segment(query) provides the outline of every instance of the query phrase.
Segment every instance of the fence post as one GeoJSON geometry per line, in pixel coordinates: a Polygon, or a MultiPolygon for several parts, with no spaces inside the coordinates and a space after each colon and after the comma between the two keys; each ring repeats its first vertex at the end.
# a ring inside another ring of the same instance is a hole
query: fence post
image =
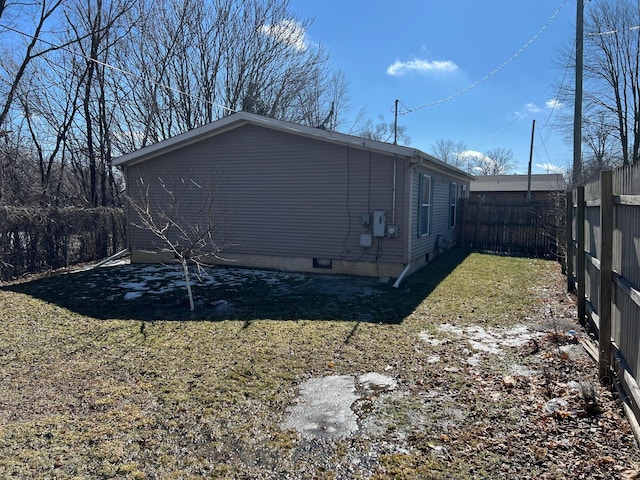
{"type": "Polygon", "coordinates": [[[482,201],[479,197],[476,206],[475,226],[474,233],[474,239],[473,244],[474,248],[478,249],[478,237],[479,219],[482,202],[482,201]]]}
{"type": "Polygon", "coordinates": [[[599,316],[600,320],[599,331],[599,376],[602,383],[608,384],[610,380],[611,362],[611,320],[612,286],[613,236],[613,223],[614,212],[613,193],[612,170],[601,171],[600,180],[600,221],[601,241],[600,264],[600,309],[599,316]]]}
{"type": "Polygon", "coordinates": [[[574,267],[573,260],[574,256],[573,225],[573,217],[574,213],[573,208],[573,189],[566,191],[566,207],[567,211],[566,218],[566,262],[567,291],[571,292],[575,290],[575,286],[573,277],[574,275],[574,267]]]}
{"type": "Polygon", "coordinates": [[[466,204],[467,200],[463,198],[458,201],[459,204],[458,221],[457,241],[459,246],[464,247],[464,235],[466,215],[466,204]]]}
{"type": "Polygon", "coordinates": [[[585,277],[586,279],[585,250],[585,186],[577,186],[577,204],[576,227],[576,238],[577,242],[576,253],[576,271],[577,293],[577,313],[579,322],[584,325],[586,320],[585,277]]]}

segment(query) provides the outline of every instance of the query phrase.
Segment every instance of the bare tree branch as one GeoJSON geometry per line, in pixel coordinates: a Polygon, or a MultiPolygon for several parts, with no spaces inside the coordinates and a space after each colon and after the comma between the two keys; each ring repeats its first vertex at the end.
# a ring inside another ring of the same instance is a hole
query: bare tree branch
{"type": "Polygon", "coordinates": [[[127,196],[128,202],[136,214],[138,220],[131,223],[134,227],[148,231],[161,243],[161,251],[170,252],[182,267],[189,299],[191,312],[195,307],[191,290],[189,265],[193,264],[200,270],[205,262],[212,258],[223,259],[220,255],[224,247],[224,239],[216,240],[216,234],[224,219],[224,213],[222,207],[216,204],[218,191],[215,179],[204,187],[191,178],[187,179],[175,177],[173,184],[169,186],[162,178],[158,178],[158,185],[154,186],[140,178],[136,181],[138,189],[135,196],[127,196]],[[194,215],[189,213],[195,203],[198,212],[194,215]]]}

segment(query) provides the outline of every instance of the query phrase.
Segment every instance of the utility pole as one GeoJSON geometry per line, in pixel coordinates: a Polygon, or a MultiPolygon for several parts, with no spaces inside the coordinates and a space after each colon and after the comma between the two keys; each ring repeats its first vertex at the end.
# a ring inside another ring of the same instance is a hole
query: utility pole
{"type": "Polygon", "coordinates": [[[395,111],[394,130],[394,145],[397,145],[397,132],[398,112],[398,105],[399,101],[397,98],[395,101],[395,111]]]}
{"type": "Polygon", "coordinates": [[[575,89],[574,114],[573,156],[573,171],[572,178],[574,186],[577,186],[581,179],[582,173],[582,153],[581,149],[582,135],[582,125],[583,69],[584,25],[584,0],[577,0],[576,25],[576,42],[575,89]]]}
{"type": "Polygon", "coordinates": [[[530,152],[528,167],[528,185],[526,199],[527,203],[531,203],[531,186],[532,166],[533,154],[534,144],[535,122],[534,118],[532,125],[530,152]]]}

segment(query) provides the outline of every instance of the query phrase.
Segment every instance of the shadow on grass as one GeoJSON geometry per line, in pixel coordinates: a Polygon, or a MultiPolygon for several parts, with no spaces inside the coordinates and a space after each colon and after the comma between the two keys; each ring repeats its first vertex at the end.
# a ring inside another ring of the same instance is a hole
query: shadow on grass
{"type": "Polygon", "coordinates": [[[180,279],[180,270],[175,266],[123,265],[55,275],[31,281],[4,286],[3,290],[24,294],[62,307],[79,314],[99,319],[126,319],[142,321],[179,320],[207,320],[211,321],[234,320],[244,321],[246,326],[256,320],[324,320],[400,324],[472,251],[465,249],[455,249],[437,257],[424,268],[407,278],[398,289],[370,278],[321,275],[310,275],[220,267],[212,268],[207,281],[194,284],[193,289],[197,306],[195,312],[190,312],[183,283],[180,279]]]}

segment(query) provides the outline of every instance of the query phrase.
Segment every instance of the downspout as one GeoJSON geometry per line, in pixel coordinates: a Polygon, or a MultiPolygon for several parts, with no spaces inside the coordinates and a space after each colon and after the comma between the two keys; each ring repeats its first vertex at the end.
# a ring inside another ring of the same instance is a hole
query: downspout
{"type": "Polygon", "coordinates": [[[409,262],[403,270],[400,275],[394,283],[392,288],[399,288],[400,284],[409,271],[411,266],[409,262]]]}
{"type": "Polygon", "coordinates": [[[396,198],[396,194],[397,172],[397,157],[394,153],[393,172],[392,197],[392,224],[395,225],[396,198]]]}
{"type": "MultiPolygon", "coordinates": [[[[393,288],[398,289],[405,276],[409,273],[411,266],[411,242],[412,236],[411,232],[412,218],[413,196],[412,192],[413,188],[413,169],[410,165],[409,170],[410,173],[409,178],[409,187],[407,224],[409,225],[408,231],[406,236],[407,240],[407,255],[408,261],[400,275],[393,284],[393,288]]],[[[395,213],[395,167],[394,169],[394,215],[395,213]]],[[[395,163],[395,156],[394,161],[395,163]]]]}

